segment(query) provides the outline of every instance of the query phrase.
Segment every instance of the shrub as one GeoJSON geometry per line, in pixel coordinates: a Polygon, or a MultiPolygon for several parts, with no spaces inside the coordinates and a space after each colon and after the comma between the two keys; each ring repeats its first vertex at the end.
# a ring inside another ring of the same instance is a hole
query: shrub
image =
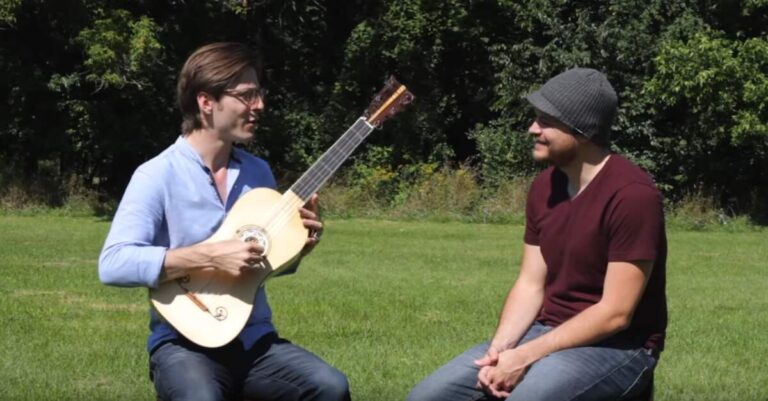
{"type": "Polygon", "coordinates": [[[476,172],[466,165],[455,169],[443,168],[420,178],[410,189],[402,204],[398,205],[394,211],[396,216],[417,217],[456,218],[463,219],[473,215],[478,202],[481,197],[481,189],[477,183],[476,172]]]}
{"type": "Polygon", "coordinates": [[[101,200],[99,194],[95,191],[86,187],[83,183],[83,178],[73,175],[63,179],[57,179],[60,175],[44,162],[39,164],[40,172],[29,178],[10,178],[10,175],[3,175],[0,180],[0,208],[4,213],[27,214],[52,213],[59,215],[102,215],[111,214],[114,209],[113,202],[101,200]]]}
{"type": "Polygon", "coordinates": [[[531,154],[531,137],[514,128],[512,122],[503,119],[486,126],[479,125],[470,133],[470,137],[475,139],[481,163],[482,179],[486,186],[495,187],[499,186],[511,179],[530,176],[540,169],[533,160],[531,154]]]}
{"type": "Polygon", "coordinates": [[[721,231],[741,231],[758,229],[756,225],[748,216],[740,215],[735,215],[717,207],[718,203],[714,195],[710,195],[700,189],[687,194],[678,201],[668,205],[667,222],[669,227],[677,229],[700,231],[716,230],[721,231]]]}
{"type": "Polygon", "coordinates": [[[326,217],[341,218],[364,217],[373,217],[381,211],[381,206],[376,206],[371,209],[370,204],[360,201],[360,192],[355,191],[345,184],[344,180],[336,180],[328,183],[319,193],[319,205],[321,216],[326,217]]]}
{"type": "Polygon", "coordinates": [[[395,197],[397,188],[397,174],[391,166],[392,152],[391,147],[374,146],[359,157],[351,167],[346,177],[351,192],[350,196],[362,207],[366,209],[378,209],[387,208],[395,197]]]}
{"type": "Polygon", "coordinates": [[[487,188],[483,191],[484,195],[478,206],[478,211],[480,214],[480,221],[487,223],[511,223],[524,224],[525,218],[525,207],[530,186],[534,176],[518,177],[503,182],[494,188],[487,188]]]}

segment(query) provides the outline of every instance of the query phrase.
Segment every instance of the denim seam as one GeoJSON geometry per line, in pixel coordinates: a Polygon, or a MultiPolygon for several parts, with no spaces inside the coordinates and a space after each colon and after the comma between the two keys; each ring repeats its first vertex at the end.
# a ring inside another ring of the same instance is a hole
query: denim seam
{"type": "Polygon", "coordinates": [[[643,369],[631,385],[621,394],[620,398],[622,398],[628,394],[628,393],[632,391],[642,377],[649,369],[648,367],[644,367],[643,369]]]}
{"type": "Polygon", "coordinates": [[[583,390],[576,394],[569,401],[575,400],[580,396],[589,390],[593,388],[599,383],[619,369],[627,365],[631,361],[637,357],[641,350],[634,350],[633,354],[625,359],[622,363],[617,365],[615,368],[608,372],[593,383],[585,388],[583,390]]]}

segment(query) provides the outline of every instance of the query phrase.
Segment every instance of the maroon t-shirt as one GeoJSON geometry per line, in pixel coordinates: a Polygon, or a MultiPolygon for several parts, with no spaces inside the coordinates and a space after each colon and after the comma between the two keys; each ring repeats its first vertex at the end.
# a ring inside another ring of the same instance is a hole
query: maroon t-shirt
{"type": "Polygon", "coordinates": [[[667,317],[665,282],[667,247],[663,211],[663,198],[648,174],[621,156],[613,154],[583,191],[572,199],[568,196],[566,174],[553,166],[540,174],[532,185],[526,208],[526,228],[524,239],[527,244],[539,246],[547,266],[545,293],[542,309],[538,318],[544,325],[557,326],[601,299],[608,262],[623,261],[654,260],[653,269],[647,286],[634,314],[629,328],[616,334],[616,338],[636,341],[638,345],[659,350],[663,349],[667,317]]]}

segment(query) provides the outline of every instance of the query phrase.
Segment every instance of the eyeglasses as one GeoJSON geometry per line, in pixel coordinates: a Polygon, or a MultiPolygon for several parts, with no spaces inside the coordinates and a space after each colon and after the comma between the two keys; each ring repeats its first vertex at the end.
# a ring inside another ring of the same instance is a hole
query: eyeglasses
{"type": "Polygon", "coordinates": [[[248,105],[252,105],[259,101],[264,101],[268,91],[264,88],[252,88],[245,90],[240,91],[234,90],[225,90],[224,93],[231,96],[236,98],[248,105]]]}

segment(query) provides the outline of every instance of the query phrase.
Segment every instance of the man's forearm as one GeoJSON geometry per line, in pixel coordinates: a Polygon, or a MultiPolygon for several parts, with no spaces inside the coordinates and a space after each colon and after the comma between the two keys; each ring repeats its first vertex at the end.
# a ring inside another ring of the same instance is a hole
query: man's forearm
{"type": "Polygon", "coordinates": [[[523,353],[534,361],[554,352],[564,349],[589,345],[615,334],[625,329],[629,326],[636,307],[640,300],[652,268],[652,261],[637,261],[633,262],[609,262],[602,297],[599,302],[585,309],[546,334],[519,347],[519,351],[523,353]]]}
{"type": "Polygon", "coordinates": [[[206,244],[200,244],[196,245],[174,249],[167,250],[161,273],[160,282],[164,282],[185,276],[189,271],[208,267],[212,267],[211,257],[206,244]]]}
{"type": "Polygon", "coordinates": [[[525,333],[539,314],[543,300],[543,289],[539,288],[528,288],[518,281],[509,293],[504,305],[495,334],[490,344],[500,350],[507,349],[515,346],[525,333]]]}
{"type": "Polygon", "coordinates": [[[535,245],[524,244],[523,254],[519,276],[515,282],[506,299],[493,340],[491,345],[500,351],[515,346],[537,317],[543,304],[545,283],[547,268],[539,247],[535,245]]]}
{"type": "Polygon", "coordinates": [[[629,317],[614,311],[604,305],[598,303],[586,309],[544,335],[518,347],[518,351],[524,354],[531,364],[549,354],[565,349],[593,344],[626,328],[629,323],[629,317]]]}

